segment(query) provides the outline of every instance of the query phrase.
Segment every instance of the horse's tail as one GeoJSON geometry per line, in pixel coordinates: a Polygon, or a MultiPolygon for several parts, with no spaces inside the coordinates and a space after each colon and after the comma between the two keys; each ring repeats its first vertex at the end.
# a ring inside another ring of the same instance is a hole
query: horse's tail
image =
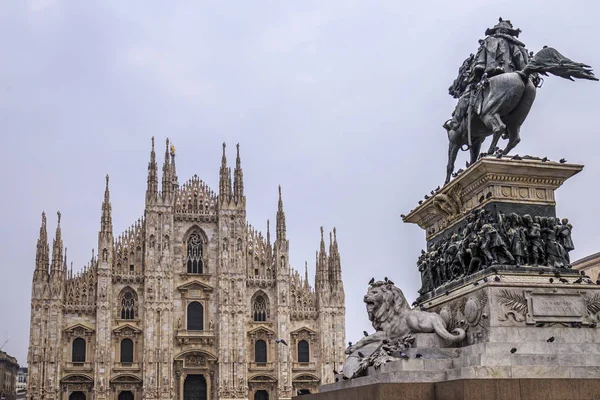
{"type": "Polygon", "coordinates": [[[573,61],[559,53],[556,49],[549,47],[545,47],[532,58],[521,72],[527,76],[537,73],[547,76],[548,73],[567,79],[574,81],[574,78],[592,80],[598,81],[599,79],[594,76],[591,66],[573,61]]]}

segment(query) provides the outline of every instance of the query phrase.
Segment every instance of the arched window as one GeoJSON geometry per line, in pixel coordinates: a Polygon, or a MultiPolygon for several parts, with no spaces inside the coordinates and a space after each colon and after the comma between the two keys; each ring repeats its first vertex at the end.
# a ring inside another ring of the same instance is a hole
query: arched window
{"type": "Polygon", "coordinates": [[[309,345],[307,341],[305,340],[300,340],[298,343],[298,362],[301,363],[308,363],[309,361],[309,345]]]}
{"type": "Polygon", "coordinates": [[[197,302],[193,302],[188,305],[187,312],[187,330],[200,331],[204,330],[203,326],[204,318],[203,311],[203,307],[201,303],[197,302]]]}
{"type": "Polygon", "coordinates": [[[131,320],[136,318],[137,312],[137,296],[134,291],[129,288],[125,288],[121,293],[119,297],[119,314],[121,319],[131,320]]]}
{"type": "Polygon", "coordinates": [[[86,359],[86,343],[84,339],[82,338],[75,338],[72,344],[72,362],[75,363],[84,363],[86,359]]]}
{"type": "Polygon", "coordinates": [[[202,239],[199,233],[196,232],[191,234],[188,240],[187,245],[187,272],[195,274],[203,274],[203,246],[202,239]]]}
{"type": "Polygon", "coordinates": [[[258,363],[266,363],[267,361],[267,349],[266,342],[263,340],[257,340],[255,343],[255,362],[258,363]]]}
{"type": "Polygon", "coordinates": [[[131,339],[127,338],[121,341],[120,354],[120,362],[123,363],[132,363],[133,361],[133,342],[131,339]]]}
{"type": "Polygon", "coordinates": [[[266,321],[267,313],[267,307],[265,299],[263,295],[259,295],[254,299],[253,306],[253,320],[259,322],[266,321]]]}

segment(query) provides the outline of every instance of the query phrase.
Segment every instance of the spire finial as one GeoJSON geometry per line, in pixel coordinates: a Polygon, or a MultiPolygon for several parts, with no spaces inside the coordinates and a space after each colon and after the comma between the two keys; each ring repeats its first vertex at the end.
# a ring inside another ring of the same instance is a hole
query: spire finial
{"type": "Polygon", "coordinates": [[[109,176],[107,173],[106,178],[106,187],[108,190],[109,182],[109,176]]]}
{"type": "Polygon", "coordinates": [[[333,230],[334,243],[337,243],[336,231],[336,227],[334,227],[333,230]]]}
{"type": "Polygon", "coordinates": [[[320,228],[321,237],[321,241],[324,241],[324,229],[322,225],[320,228]]]}
{"type": "Polygon", "coordinates": [[[58,224],[60,224],[61,216],[61,212],[59,211],[57,211],[58,220],[58,224]]]}
{"type": "Polygon", "coordinates": [[[222,146],[223,148],[223,156],[225,156],[226,146],[226,142],[223,142],[222,146]]]}
{"type": "Polygon", "coordinates": [[[152,151],[154,151],[155,139],[155,138],[153,135],[151,140],[152,142],[152,151]]]}

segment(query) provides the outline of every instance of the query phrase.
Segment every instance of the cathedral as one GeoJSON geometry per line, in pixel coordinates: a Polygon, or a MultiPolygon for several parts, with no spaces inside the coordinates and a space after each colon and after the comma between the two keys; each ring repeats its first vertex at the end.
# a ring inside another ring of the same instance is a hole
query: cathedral
{"type": "Polygon", "coordinates": [[[117,237],[113,234],[108,175],[102,204],[97,253],[79,273],[67,266],[67,251],[61,238],[60,212],[50,254],[45,214],[42,215],[32,287],[27,396],[28,400],[121,400],[288,399],[299,393],[315,392],[320,384],[333,382],[334,368],[339,368],[345,357],[345,299],[335,227],[329,235],[328,250],[321,227],[320,247],[316,254],[316,272],[314,288],[310,285],[306,265],[304,277],[290,266],[285,217],[280,187],[274,238],[272,242],[268,220],[265,236],[246,221],[246,200],[238,145],[233,181],[224,143],[217,194],[195,175],[180,186],[176,173],[175,148],[167,140],[160,187],[153,137],[149,163],[143,216],[117,237]]]}

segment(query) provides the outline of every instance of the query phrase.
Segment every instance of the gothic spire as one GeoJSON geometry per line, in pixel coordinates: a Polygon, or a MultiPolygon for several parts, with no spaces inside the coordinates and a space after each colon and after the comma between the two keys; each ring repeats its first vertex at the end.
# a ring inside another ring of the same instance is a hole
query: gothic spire
{"type": "Polygon", "coordinates": [[[222,162],[220,170],[219,191],[220,202],[228,201],[231,197],[232,193],[231,182],[231,169],[227,167],[226,150],[226,143],[223,143],[223,147],[222,162]]]}
{"type": "Polygon", "coordinates": [[[243,172],[241,166],[241,162],[239,150],[239,142],[236,146],[237,151],[236,162],[236,166],[234,172],[234,196],[236,203],[240,202],[244,196],[243,172]]]}
{"type": "Polygon", "coordinates": [[[106,184],[105,188],[104,199],[102,205],[101,227],[100,234],[108,234],[112,235],[112,221],[111,208],[109,188],[109,176],[107,173],[106,178],[106,184]]]}
{"type": "Polygon", "coordinates": [[[173,190],[173,194],[174,192],[175,194],[179,187],[177,174],[176,171],[175,157],[176,153],[175,147],[171,141],[170,151],[171,159],[171,175],[173,190]]]}
{"type": "Polygon", "coordinates": [[[152,199],[156,198],[158,190],[157,166],[154,145],[154,135],[152,138],[152,147],[150,157],[150,161],[148,165],[148,174],[147,183],[146,200],[147,202],[152,199]]]}
{"type": "Polygon", "coordinates": [[[38,277],[47,276],[48,272],[49,264],[49,247],[47,234],[46,221],[46,216],[45,212],[42,212],[42,220],[39,237],[37,242],[36,257],[36,267],[34,275],[34,278],[38,277]]]}
{"type": "Polygon", "coordinates": [[[55,238],[53,242],[52,258],[51,273],[59,272],[61,270],[63,262],[63,245],[61,231],[60,223],[61,215],[60,211],[57,212],[58,220],[55,238]]]}
{"type": "Polygon", "coordinates": [[[328,281],[328,261],[327,254],[325,249],[324,232],[322,225],[320,228],[321,237],[320,244],[320,249],[317,253],[316,274],[316,281],[322,283],[328,281]]]}
{"type": "Polygon", "coordinates": [[[278,241],[286,241],[286,229],[285,214],[283,210],[283,204],[281,190],[281,186],[279,185],[278,209],[276,219],[276,233],[278,241]]]}
{"type": "Polygon", "coordinates": [[[306,260],[305,263],[305,267],[304,288],[307,289],[308,289],[309,285],[308,266],[308,264],[306,260]]]}
{"type": "Polygon", "coordinates": [[[269,248],[271,247],[270,234],[270,222],[268,218],[267,221],[267,244],[269,248]]]}
{"type": "Polygon", "coordinates": [[[165,154],[162,172],[162,193],[163,199],[171,194],[172,194],[172,181],[171,166],[169,152],[169,140],[167,137],[166,141],[165,154]]]}
{"type": "Polygon", "coordinates": [[[333,240],[330,251],[330,278],[331,282],[335,284],[339,284],[342,280],[341,273],[341,261],[338,246],[336,234],[336,229],[334,226],[333,231],[333,240]]]}

